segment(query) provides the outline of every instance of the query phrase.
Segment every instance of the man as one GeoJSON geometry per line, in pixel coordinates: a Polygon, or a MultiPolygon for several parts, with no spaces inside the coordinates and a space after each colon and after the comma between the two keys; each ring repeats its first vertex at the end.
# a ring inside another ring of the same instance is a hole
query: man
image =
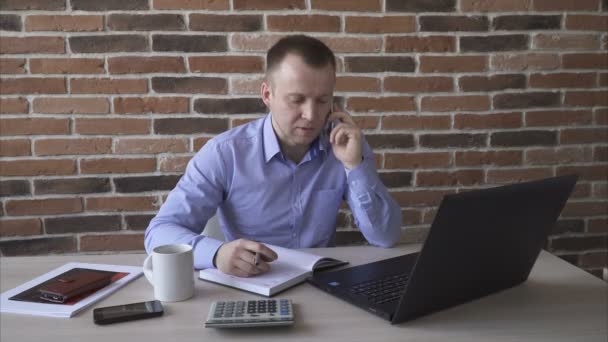
{"type": "Polygon", "coordinates": [[[401,221],[400,208],[389,194],[376,173],[372,151],[350,115],[333,105],[333,95],[336,79],[335,57],[330,49],[318,39],[297,35],[283,38],[268,51],[266,77],[261,87],[261,97],[271,112],[267,116],[223,133],[210,140],[190,161],[184,174],[146,230],[145,243],[148,253],[157,246],[170,243],[186,243],[193,246],[195,269],[217,267],[220,271],[242,277],[252,276],[269,270],[269,263],[277,258],[276,253],[262,243],[267,243],[292,248],[320,247],[333,245],[337,213],[343,198],[348,202],[360,230],[370,243],[388,248],[399,240],[401,221]],[[208,219],[216,210],[227,243],[200,235],[208,219]]]}

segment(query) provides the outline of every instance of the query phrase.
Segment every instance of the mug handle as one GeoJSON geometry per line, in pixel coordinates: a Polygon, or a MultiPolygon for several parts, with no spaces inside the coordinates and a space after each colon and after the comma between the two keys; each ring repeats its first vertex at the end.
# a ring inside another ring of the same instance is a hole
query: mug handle
{"type": "Polygon", "coordinates": [[[143,264],[143,268],[144,274],[148,281],[153,285],[153,280],[152,261],[152,254],[148,255],[143,264]]]}

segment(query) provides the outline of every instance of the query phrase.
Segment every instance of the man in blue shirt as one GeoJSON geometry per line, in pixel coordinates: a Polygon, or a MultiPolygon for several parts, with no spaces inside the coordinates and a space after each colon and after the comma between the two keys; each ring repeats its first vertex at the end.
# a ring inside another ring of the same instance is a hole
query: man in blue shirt
{"type": "Polygon", "coordinates": [[[193,246],[195,269],[216,267],[222,272],[244,277],[252,276],[269,270],[269,265],[278,255],[263,243],[293,248],[333,246],[337,214],[343,198],[349,204],[358,227],[366,239],[373,245],[390,247],[400,239],[401,211],[377,175],[372,151],[350,115],[333,104],[333,96],[336,80],[336,64],[333,52],[319,40],[303,35],[282,38],[268,51],[266,77],[261,87],[261,97],[271,112],[266,116],[223,133],[210,140],[190,161],[184,174],[146,230],[145,245],[147,252],[160,245],[171,243],[186,243],[193,246]],[[207,221],[216,211],[226,242],[200,235],[207,221]]]}

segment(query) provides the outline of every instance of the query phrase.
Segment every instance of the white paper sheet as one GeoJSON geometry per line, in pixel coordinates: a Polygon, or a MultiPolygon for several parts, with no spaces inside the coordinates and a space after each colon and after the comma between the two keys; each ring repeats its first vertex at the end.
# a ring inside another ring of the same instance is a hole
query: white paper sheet
{"type": "Polygon", "coordinates": [[[72,262],[64,265],[40,276],[17,287],[2,293],[0,297],[0,312],[5,313],[13,313],[68,318],[72,317],[87,307],[108,296],[130,282],[143,274],[142,267],[136,266],[111,265],[105,264],[96,264],[72,262]],[[129,274],[71,305],[46,303],[36,303],[8,299],[74,268],[83,268],[123,273],[129,274]]]}

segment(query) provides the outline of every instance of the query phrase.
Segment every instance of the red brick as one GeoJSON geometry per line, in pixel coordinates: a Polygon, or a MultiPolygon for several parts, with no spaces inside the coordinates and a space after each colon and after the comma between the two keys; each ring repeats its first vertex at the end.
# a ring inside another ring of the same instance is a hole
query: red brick
{"type": "MultiPolygon", "coordinates": [[[[353,53],[380,52],[382,48],[382,37],[371,37],[367,38],[359,37],[354,38],[333,36],[335,37],[320,37],[320,40],[324,42],[334,53],[353,53]]],[[[339,66],[337,69],[340,70],[339,66]]]]}
{"type": "Polygon", "coordinates": [[[29,118],[24,119],[18,118],[20,119],[4,119],[0,120],[0,125],[2,128],[2,136],[21,135],[50,135],[57,134],[61,135],[70,133],[70,120],[66,119],[29,118]]]}
{"type": "Polygon", "coordinates": [[[350,11],[373,12],[377,12],[381,11],[382,7],[380,0],[362,0],[354,1],[332,0],[311,0],[311,9],[316,10],[339,11],[350,11]]]}
{"type": "Polygon", "coordinates": [[[454,193],[454,190],[419,190],[415,191],[409,191],[395,192],[391,193],[392,196],[397,202],[401,207],[420,207],[435,206],[439,204],[444,196],[448,194],[454,193]]]}
{"type": "Polygon", "coordinates": [[[171,152],[178,153],[188,152],[188,139],[174,139],[170,138],[156,139],[134,139],[120,138],[116,144],[115,153],[124,154],[144,154],[167,153],[171,152]]]}
{"type": "Polygon", "coordinates": [[[262,83],[265,77],[258,77],[236,78],[230,79],[230,88],[232,94],[243,95],[255,95],[260,94],[261,83],[262,83]]]}
{"type": "Polygon", "coordinates": [[[574,11],[591,10],[595,10],[599,9],[599,0],[580,0],[576,1],[568,0],[534,0],[533,4],[532,9],[538,11],[574,11]]]}
{"type": "Polygon", "coordinates": [[[6,203],[6,213],[11,216],[42,215],[64,214],[71,213],[77,213],[83,211],[82,199],[78,198],[51,198],[53,199],[15,200],[8,200],[6,203]]]}
{"type": "Polygon", "coordinates": [[[397,52],[452,52],[456,50],[456,41],[454,37],[446,36],[388,36],[386,38],[385,51],[390,53],[397,52]]]}
{"type": "Polygon", "coordinates": [[[584,107],[601,106],[605,107],[608,106],[608,96],[606,90],[600,90],[596,91],[570,91],[566,92],[564,99],[564,104],[568,106],[584,107]]]}
{"type": "Polygon", "coordinates": [[[159,168],[161,172],[184,172],[188,163],[192,158],[192,156],[166,156],[160,158],[160,166],[159,168]]]}
{"type": "Polygon", "coordinates": [[[421,110],[424,111],[440,112],[466,110],[469,111],[482,111],[490,109],[490,100],[488,96],[474,95],[469,96],[427,96],[422,98],[421,103],[421,110]]]}
{"type": "Polygon", "coordinates": [[[557,111],[543,111],[527,112],[525,116],[525,125],[530,127],[539,126],[555,126],[578,125],[586,125],[592,123],[592,115],[591,111],[579,110],[571,110],[573,111],[561,110],[557,111]]]}
{"type": "Polygon", "coordinates": [[[98,154],[102,154],[111,153],[112,147],[112,138],[72,138],[70,139],[39,139],[34,142],[34,153],[39,156],[56,155],[75,155],[98,154]]]}
{"type": "Polygon", "coordinates": [[[448,115],[395,115],[391,116],[382,116],[382,126],[383,130],[409,129],[414,130],[446,130],[451,128],[451,117],[448,115]]]}
{"type": "Polygon", "coordinates": [[[486,175],[488,184],[495,184],[516,183],[524,181],[535,180],[546,178],[553,176],[552,168],[528,168],[526,169],[494,169],[488,170],[486,175]]]}
{"type": "Polygon", "coordinates": [[[608,205],[606,201],[599,202],[594,200],[593,202],[568,202],[565,207],[561,213],[562,217],[578,217],[601,216],[605,216],[608,211],[608,205]]]}
{"type": "Polygon", "coordinates": [[[477,114],[470,114],[466,113],[462,114],[456,114],[454,117],[454,128],[461,129],[485,129],[494,128],[499,129],[514,128],[518,128],[522,126],[522,113],[518,112],[509,112],[507,113],[477,114]]]}
{"type": "Polygon", "coordinates": [[[12,139],[10,140],[0,140],[0,156],[4,157],[27,156],[31,155],[30,139],[12,139]]]}
{"type": "MultiPolygon", "coordinates": [[[[193,140],[193,151],[197,151],[201,149],[211,138],[209,137],[199,137],[194,139],[193,140]]],[[[249,122],[255,119],[253,118],[251,119],[234,119],[232,124],[231,127],[237,127],[239,122],[244,121],[243,123],[249,122]]]]}
{"type": "Polygon", "coordinates": [[[562,55],[562,61],[564,69],[604,69],[608,68],[608,53],[571,53],[562,55]]]}
{"type": "Polygon", "coordinates": [[[361,116],[357,115],[359,116],[354,116],[353,119],[358,128],[365,130],[368,129],[377,129],[380,121],[380,118],[377,116],[361,116]]]}
{"type": "Polygon", "coordinates": [[[29,111],[29,104],[26,98],[0,98],[0,114],[27,114],[29,111]]]}
{"type": "Polygon", "coordinates": [[[594,148],[594,155],[593,160],[596,161],[604,161],[604,162],[608,161],[608,146],[597,146],[595,147],[594,148]]]}
{"type": "Polygon", "coordinates": [[[596,218],[588,220],[588,225],[587,232],[592,233],[608,233],[608,219],[603,218],[599,218],[595,219],[596,218]]]}
{"type": "Polygon", "coordinates": [[[104,60],[99,58],[30,58],[30,72],[34,74],[100,74],[105,73],[104,64],[104,60]]]}
{"type": "Polygon", "coordinates": [[[384,78],[384,90],[390,92],[416,93],[437,92],[452,92],[454,89],[453,80],[451,77],[435,76],[424,77],[412,76],[388,76],[384,78]]]}
{"type": "Polygon", "coordinates": [[[379,17],[357,16],[347,16],[345,19],[345,32],[352,33],[368,33],[372,34],[393,33],[407,33],[416,31],[416,21],[415,16],[385,16],[379,17]]]}
{"type": "Polygon", "coordinates": [[[254,56],[202,56],[198,57],[190,57],[189,62],[190,72],[209,73],[260,73],[264,71],[264,61],[262,57],[254,56]]]}
{"type": "Polygon", "coordinates": [[[185,97],[129,97],[121,98],[114,98],[114,112],[121,114],[140,114],[157,113],[161,114],[182,113],[189,113],[189,98],[185,97]]]}
{"type": "Polygon", "coordinates": [[[123,197],[114,195],[109,197],[90,197],[86,199],[86,211],[114,212],[131,211],[151,211],[159,209],[158,208],[157,196],[127,196],[123,197]]]}
{"type": "Polygon", "coordinates": [[[112,135],[135,134],[149,134],[150,132],[151,120],[145,119],[110,119],[106,118],[102,119],[85,119],[77,118],[75,121],[75,133],[86,135],[88,134],[97,135],[112,135]]]}
{"type": "Polygon", "coordinates": [[[466,12],[509,12],[526,11],[530,9],[530,5],[533,0],[485,0],[481,1],[477,0],[460,0],[460,7],[461,11],[466,12]]]}
{"type": "Polygon", "coordinates": [[[411,209],[405,209],[407,210],[402,210],[402,222],[407,226],[417,225],[421,223],[421,210],[411,209]]]}
{"type": "Polygon", "coordinates": [[[0,74],[22,74],[27,73],[25,69],[26,61],[24,58],[0,58],[0,74]]]}
{"type": "Polygon", "coordinates": [[[108,71],[112,74],[128,74],[151,73],[182,73],[186,71],[183,57],[166,57],[162,56],[146,57],[131,57],[118,57],[108,58],[108,71]]]}
{"type": "Polygon", "coordinates": [[[108,78],[98,79],[89,78],[91,79],[71,78],[70,83],[71,93],[76,94],[127,94],[148,93],[148,79],[112,79],[108,78]]]}
{"type": "Polygon", "coordinates": [[[560,136],[560,144],[576,144],[599,143],[604,143],[608,142],[608,130],[601,128],[582,128],[578,129],[565,129],[561,131],[560,136]]]}
{"type": "Polygon", "coordinates": [[[0,161],[0,175],[5,176],[30,176],[53,175],[69,175],[77,173],[75,160],[67,159],[58,159],[42,160],[44,159],[30,160],[22,160],[0,161]]]}
{"type": "Polygon", "coordinates": [[[554,73],[550,74],[531,74],[529,77],[529,86],[532,88],[591,88],[595,86],[595,79],[596,81],[595,73],[554,73]]]}
{"type": "Polygon", "coordinates": [[[36,218],[30,218],[28,219],[12,219],[0,220],[0,237],[17,236],[21,236],[38,235],[42,234],[42,223],[40,219],[36,218]]]}
{"type": "Polygon", "coordinates": [[[499,54],[492,56],[491,62],[492,70],[505,71],[544,70],[553,70],[559,68],[560,64],[559,56],[557,54],[525,53],[508,53],[506,54],[499,54]]]}
{"type": "Polygon", "coordinates": [[[38,36],[34,37],[30,36],[31,37],[4,37],[0,38],[0,54],[27,54],[38,53],[59,54],[63,54],[66,52],[65,45],[65,41],[63,37],[53,37],[49,36],[39,37],[38,36]]]}
{"type": "Polygon", "coordinates": [[[561,147],[559,148],[544,148],[527,150],[525,154],[525,163],[533,165],[559,165],[575,163],[592,162],[592,152],[591,148],[575,147],[561,147]]]}
{"type": "Polygon", "coordinates": [[[501,166],[522,165],[522,151],[455,151],[455,166],[480,166],[484,165],[501,166]]]}
{"type": "Polygon", "coordinates": [[[5,95],[10,94],[65,94],[67,91],[65,79],[61,78],[11,78],[9,79],[5,78],[0,80],[0,93],[5,95]]]}
{"type": "Polygon", "coordinates": [[[598,125],[608,125],[608,109],[604,108],[596,108],[594,112],[594,123],[598,125]]]}
{"type": "Polygon", "coordinates": [[[598,75],[598,82],[600,87],[608,87],[608,73],[602,73],[598,75]]]}
{"type": "Polygon", "coordinates": [[[80,237],[80,251],[121,251],[144,250],[144,238],[143,234],[114,234],[112,235],[85,235],[80,237]]]}
{"type": "Polygon", "coordinates": [[[110,106],[108,100],[104,98],[82,98],[35,98],[33,104],[33,112],[38,113],[67,114],[102,114],[109,113],[110,106]]]}
{"type": "Polygon", "coordinates": [[[160,10],[177,10],[181,9],[186,10],[229,10],[230,8],[229,0],[153,0],[153,8],[160,10]]]}
{"type": "Polygon", "coordinates": [[[484,170],[459,170],[457,171],[418,171],[416,177],[416,185],[421,187],[444,186],[469,186],[483,183],[484,179],[484,170]]]}
{"type": "Polygon", "coordinates": [[[591,196],[591,185],[588,183],[577,183],[571,195],[572,200],[573,199],[578,198],[587,198],[591,196]]]}
{"type": "Polygon", "coordinates": [[[605,181],[608,174],[608,165],[588,165],[582,166],[563,166],[557,167],[556,172],[557,176],[576,174],[579,176],[579,181],[605,181]]]}
{"type": "Polygon", "coordinates": [[[573,34],[569,33],[567,34],[538,34],[533,37],[533,45],[535,49],[560,50],[584,50],[599,49],[599,36],[594,34],[573,34]]]}
{"type": "Polygon", "coordinates": [[[482,72],[488,69],[487,65],[488,61],[487,56],[420,56],[420,64],[419,68],[420,72],[428,73],[435,72],[447,73],[470,72],[482,72]]]}
{"type": "Polygon", "coordinates": [[[376,112],[399,111],[414,111],[416,108],[414,97],[404,96],[393,96],[389,97],[379,97],[375,98],[363,97],[349,97],[347,103],[346,109],[355,112],[376,112]]]}
{"type": "Polygon", "coordinates": [[[597,183],[593,185],[591,196],[591,197],[599,199],[606,198],[608,198],[608,184],[606,183],[597,183]]]}
{"type": "Polygon", "coordinates": [[[305,0],[233,0],[233,8],[236,10],[285,10],[306,9],[305,0]]]}
{"type": "Polygon", "coordinates": [[[396,169],[441,168],[447,167],[451,165],[451,157],[449,152],[416,152],[414,153],[384,153],[385,161],[384,165],[385,169],[396,169]]]}
{"type": "MultiPolygon", "coordinates": [[[[336,92],[381,92],[380,83],[380,79],[374,77],[354,76],[338,76],[336,80],[336,92]]],[[[258,89],[259,92],[259,86],[258,89]]]]}
{"type": "Polygon", "coordinates": [[[254,52],[265,52],[275,43],[283,36],[281,34],[273,35],[254,33],[237,33],[231,35],[230,40],[230,46],[233,51],[245,51],[249,53],[254,52]]]}
{"type": "Polygon", "coordinates": [[[585,15],[567,14],[565,21],[565,28],[568,30],[577,30],[600,31],[605,31],[608,26],[608,16],[602,15],[585,15]]]}
{"type": "Polygon", "coordinates": [[[459,89],[466,92],[477,92],[481,91],[485,92],[502,90],[507,89],[524,89],[526,86],[526,76],[521,74],[498,74],[500,75],[482,76],[463,76],[458,79],[459,89]]]}
{"type": "Polygon", "coordinates": [[[318,32],[340,32],[340,16],[320,15],[268,15],[266,18],[267,31],[283,31],[318,32]]]}
{"type": "Polygon", "coordinates": [[[156,158],[97,158],[93,159],[80,159],[80,172],[85,174],[128,173],[143,173],[156,171],[156,158]]]}
{"type": "Polygon", "coordinates": [[[582,254],[580,257],[578,266],[583,268],[592,267],[602,268],[608,266],[608,254],[605,250],[601,252],[591,252],[582,254]]]}
{"type": "Polygon", "coordinates": [[[25,20],[25,27],[26,31],[53,31],[74,32],[97,31],[103,31],[104,27],[103,16],[99,15],[28,15],[25,20]]]}

